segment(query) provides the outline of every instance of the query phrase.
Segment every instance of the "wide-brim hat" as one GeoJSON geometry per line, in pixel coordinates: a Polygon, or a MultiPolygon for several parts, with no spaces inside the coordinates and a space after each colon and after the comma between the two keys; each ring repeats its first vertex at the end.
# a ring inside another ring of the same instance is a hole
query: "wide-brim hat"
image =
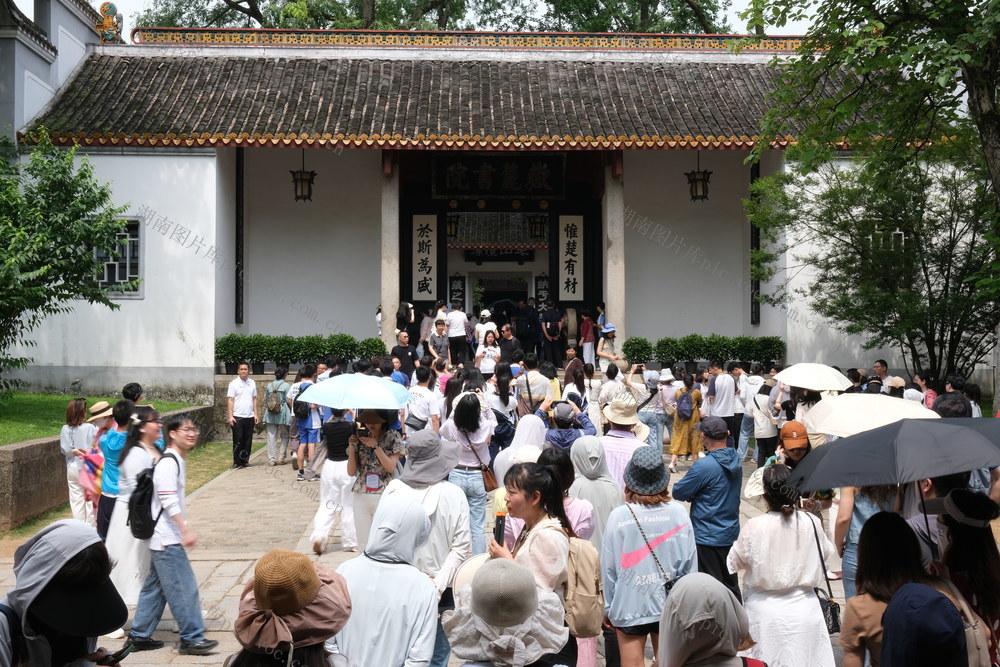
{"type": "Polygon", "coordinates": [[[529,619],[538,607],[537,589],[534,576],[530,570],[507,559],[493,559],[481,566],[472,578],[471,591],[471,612],[490,625],[503,628],[519,625],[529,619]]]}
{"type": "Polygon", "coordinates": [[[382,415],[377,411],[373,409],[362,409],[357,415],[356,420],[358,423],[371,424],[386,424],[386,421],[382,415]]]}
{"type": "Polygon", "coordinates": [[[655,495],[667,488],[669,481],[669,473],[663,461],[661,450],[655,447],[643,446],[635,450],[624,472],[624,480],[627,486],[638,494],[647,495],[655,495]]]}
{"type": "Polygon", "coordinates": [[[603,410],[603,414],[608,421],[617,424],[626,425],[635,424],[639,422],[637,414],[637,404],[634,395],[629,391],[617,393],[603,410]]]}
{"type": "Polygon", "coordinates": [[[659,376],[659,382],[674,382],[676,379],[674,375],[670,369],[661,369],[659,376]]]}
{"type": "Polygon", "coordinates": [[[113,407],[106,401],[99,401],[88,409],[91,415],[87,420],[87,422],[92,422],[102,418],[112,417],[113,411],[113,407]]]}
{"type": "Polygon", "coordinates": [[[276,548],[264,555],[255,567],[254,576],[245,586],[239,605],[239,612],[234,629],[235,637],[245,649],[253,653],[269,653],[284,643],[300,647],[322,643],[343,629],[350,617],[352,606],[346,579],[302,554],[276,548]]]}
{"type": "Polygon", "coordinates": [[[406,448],[406,462],[400,477],[401,481],[409,485],[427,485],[440,482],[447,478],[459,460],[462,448],[458,443],[441,438],[432,430],[422,430],[408,437],[406,448]]]}
{"type": "Polygon", "coordinates": [[[606,334],[609,333],[616,332],[616,326],[613,324],[607,324],[602,328],[601,332],[606,334]]]}
{"type": "Polygon", "coordinates": [[[71,587],[48,585],[36,596],[30,607],[31,613],[47,626],[74,637],[97,637],[114,631],[122,627],[128,619],[128,610],[122,598],[108,576],[96,581],[83,581],[75,583],[71,587]]]}
{"type": "Polygon", "coordinates": [[[491,558],[488,553],[483,553],[469,558],[462,563],[456,571],[453,582],[452,587],[454,591],[459,591],[471,584],[475,575],[491,558]]]}

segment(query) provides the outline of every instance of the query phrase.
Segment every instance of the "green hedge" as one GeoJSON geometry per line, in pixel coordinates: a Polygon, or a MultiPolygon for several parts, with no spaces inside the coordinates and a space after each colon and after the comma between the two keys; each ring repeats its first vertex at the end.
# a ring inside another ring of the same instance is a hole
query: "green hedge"
{"type": "Polygon", "coordinates": [[[349,363],[359,358],[386,355],[386,347],[379,338],[370,338],[359,341],[347,334],[336,334],[328,336],[314,335],[295,337],[288,335],[277,335],[253,334],[249,335],[230,333],[217,338],[215,344],[215,356],[217,360],[230,363],[242,361],[255,362],[272,362],[278,365],[286,365],[322,361],[329,357],[342,358],[349,363]]]}
{"type": "Polygon", "coordinates": [[[705,361],[720,360],[724,362],[730,360],[769,363],[782,359],[785,353],[785,344],[783,338],[776,336],[755,337],[747,336],[728,337],[716,334],[705,336],[691,334],[678,339],[665,337],[656,342],[654,349],[656,360],[664,365],[682,361],[705,361]]]}

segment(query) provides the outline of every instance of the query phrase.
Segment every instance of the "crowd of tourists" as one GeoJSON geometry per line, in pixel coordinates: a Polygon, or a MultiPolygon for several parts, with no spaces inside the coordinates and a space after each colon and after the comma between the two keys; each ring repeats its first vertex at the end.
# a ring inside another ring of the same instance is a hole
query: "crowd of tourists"
{"type": "MultiPolygon", "coordinates": [[[[990,526],[1000,513],[1000,469],[944,475],[902,486],[846,487],[800,495],[788,481],[795,468],[834,437],[817,430],[809,413],[830,394],[785,385],[774,377],[782,367],[715,362],[696,372],[628,366],[614,353],[614,324],[593,323],[604,335],[592,351],[607,363],[601,373],[570,345],[559,363],[552,347],[522,345],[514,321],[489,327],[489,313],[481,313],[475,348],[451,339],[446,312],[420,352],[411,345],[402,308],[397,344],[385,358],[305,364],[292,381],[284,368],[259,388],[244,363],[228,388],[227,417],[233,430],[233,468],[249,466],[249,438],[258,422],[268,431],[267,465],[295,464],[300,480],[318,482],[320,501],[312,526],[312,551],[325,554],[339,519],[339,549],[357,553],[333,572],[302,554],[276,550],[262,556],[242,595],[235,633],[243,649],[225,661],[230,665],[447,665],[453,656],[471,665],[597,665],[640,667],[651,648],[658,665],[835,665],[830,633],[839,631],[845,666],[1000,665],[1000,557],[990,526]],[[311,386],[345,374],[379,375],[406,387],[412,398],[402,410],[339,410],[295,400],[311,386]],[[831,626],[829,579],[843,577],[846,602],[840,629],[831,626]],[[741,494],[763,511],[740,525],[741,494]]],[[[129,385],[121,402],[87,407],[81,398],[69,404],[63,439],[74,519],[52,524],[19,549],[14,563],[18,581],[6,600],[22,635],[7,630],[8,646],[22,642],[32,665],[117,659],[96,646],[96,636],[123,631],[129,606],[135,610],[124,648],[141,651],[164,645],[151,636],[167,603],[180,629],[180,653],[205,654],[217,648],[204,634],[196,583],[184,550],[197,542],[184,514],[184,458],[197,441],[199,429],[188,416],[161,421],[155,409],[141,404],[141,387],[129,385]],[[106,602],[86,624],[32,600],[65,599],[81,571],[106,602]],[[130,502],[151,470],[153,533],[147,540],[135,537],[130,502]],[[91,455],[104,456],[96,485],[91,455]],[[61,539],[61,561],[45,557],[61,539]]],[[[894,378],[880,359],[872,369],[847,369],[848,393],[877,393],[914,401],[945,417],[973,417],[976,389],[954,376],[936,393],[931,378],[894,378]]]]}

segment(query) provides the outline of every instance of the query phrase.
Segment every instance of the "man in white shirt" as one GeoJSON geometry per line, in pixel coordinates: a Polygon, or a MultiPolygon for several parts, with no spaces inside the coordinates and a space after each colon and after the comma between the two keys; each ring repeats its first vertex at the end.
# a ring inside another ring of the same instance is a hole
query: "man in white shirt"
{"type": "Polygon", "coordinates": [[[407,464],[399,479],[390,482],[383,493],[384,498],[399,495],[420,504],[430,519],[431,527],[426,542],[417,547],[412,564],[432,580],[440,596],[436,637],[431,667],[445,667],[448,663],[450,648],[440,620],[441,613],[454,607],[451,583],[459,567],[471,554],[471,536],[469,507],[464,491],[456,485],[445,480],[459,460],[461,446],[454,442],[440,439],[427,429],[410,437],[407,446],[407,464]]]}
{"type": "Polygon", "coordinates": [[[877,359],[873,365],[873,373],[881,380],[882,384],[881,393],[887,393],[889,389],[889,381],[894,377],[888,374],[887,363],[884,359],[877,359]]]}
{"type": "Polygon", "coordinates": [[[141,591],[127,643],[133,645],[135,650],[154,650],[163,646],[163,642],[151,638],[160,620],[166,604],[170,605],[171,612],[178,625],[181,642],[179,654],[204,655],[211,653],[218,645],[218,641],[206,639],[196,579],[184,548],[195,547],[197,540],[187,523],[185,513],[186,465],[184,459],[197,443],[199,430],[189,419],[177,425],[177,433],[167,432],[164,439],[169,444],[161,459],[154,465],[153,484],[155,494],[151,503],[152,516],[157,519],[149,545],[151,555],[150,570],[141,591]]]}
{"type": "Polygon", "coordinates": [[[461,302],[455,300],[452,304],[452,311],[448,313],[446,318],[448,329],[448,333],[451,356],[451,363],[456,366],[464,361],[468,358],[467,353],[468,346],[466,333],[467,315],[463,312],[461,302]]]}
{"type": "Polygon", "coordinates": [[[228,422],[232,428],[233,438],[233,469],[249,467],[249,459],[254,428],[259,421],[258,396],[255,381],[249,378],[249,363],[239,363],[238,372],[238,377],[230,382],[227,392],[227,408],[228,422]]]}
{"type": "Polygon", "coordinates": [[[409,392],[413,396],[413,400],[406,405],[407,415],[405,421],[407,435],[411,439],[416,432],[430,428],[437,434],[440,429],[440,400],[429,387],[430,375],[430,369],[420,366],[415,371],[416,385],[410,388],[409,392]]]}
{"type": "Polygon", "coordinates": [[[710,415],[720,417],[726,421],[729,431],[727,442],[727,447],[735,447],[735,442],[732,434],[738,431],[735,422],[735,414],[737,390],[734,377],[724,371],[722,361],[712,361],[709,372],[715,377],[715,396],[710,398],[711,406],[710,415]]]}

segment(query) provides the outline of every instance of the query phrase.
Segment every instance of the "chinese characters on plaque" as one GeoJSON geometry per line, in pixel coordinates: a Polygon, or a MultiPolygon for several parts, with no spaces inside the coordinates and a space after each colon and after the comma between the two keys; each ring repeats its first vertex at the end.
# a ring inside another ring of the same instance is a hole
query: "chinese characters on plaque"
{"type": "Polygon", "coordinates": [[[544,303],[550,296],[550,279],[545,273],[535,276],[535,297],[538,304],[544,303]]]}
{"type": "Polygon", "coordinates": [[[557,255],[559,264],[557,273],[558,279],[557,291],[559,301],[578,301],[583,299],[583,216],[560,216],[558,220],[559,233],[558,238],[557,255]]]}
{"type": "Polygon", "coordinates": [[[480,199],[514,198],[525,199],[561,199],[564,195],[565,155],[507,155],[503,156],[467,154],[434,155],[433,168],[433,198],[480,199]]]}
{"type": "Polygon", "coordinates": [[[460,274],[455,274],[448,279],[448,303],[458,302],[462,304],[464,309],[466,298],[466,279],[464,275],[460,274]]]}
{"type": "Polygon", "coordinates": [[[414,301],[432,301],[436,299],[438,293],[437,282],[437,262],[438,252],[437,215],[418,215],[413,217],[413,256],[412,293],[414,301]]]}

